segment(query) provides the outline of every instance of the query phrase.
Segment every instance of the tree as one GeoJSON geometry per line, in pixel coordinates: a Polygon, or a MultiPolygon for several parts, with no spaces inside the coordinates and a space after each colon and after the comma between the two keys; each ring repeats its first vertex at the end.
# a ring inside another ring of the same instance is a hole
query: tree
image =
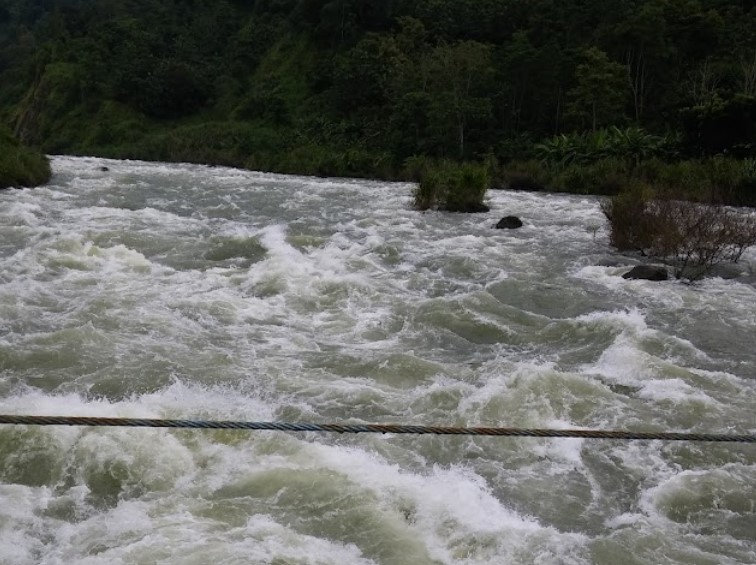
{"type": "Polygon", "coordinates": [[[722,79],[721,74],[708,56],[690,75],[688,84],[690,88],[690,96],[695,106],[707,106],[713,103],[718,95],[718,89],[722,79]]]}
{"type": "Polygon", "coordinates": [[[527,96],[532,95],[533,75],[537,72],[539,60],[539,53],[530,41],[526,32],[518,31],[504,49],[501,64],[501,83],[506,94],[505,102],[509,123],[515,132],[519,131],[520,125],[523,118],[523,106],[527,96]]]}
{"type": "Polygon", "coordinates": [[[646,2],[636,10],[632,10],[610,33],[609,42],[615,45],[614,52],[621,57],[626,66],[626,75],[629,87],[632,94],[634,115],[636,122],[640,122],[645,112],[650,91],[661,88],[663,81],[663,69],[667,64],[672,51],[668,35],[663,3],[658,1],[646,2]]]}
{"type": "Polygon", "coordinates": [[[369,33],[342,57],[336,69],[334,82],[340,109],[348,113],[357,109],[370,110],[383,106],[387,101],[394,71],[399,62],[400,53],[393,38],[369,33]]]}
{"type": "Polygon", "coordinates": [[[684,141],[690,150],[700,155],[710,155],[726,152],[753,154],[753,140],[756,135],[756,97],[737,95],[727,101],[716,97],[708,105],[685,108],[681,112],[684,141]]]}
{"type": "Polygon", "coordinates": [[[741,84],[741,93],[746,96],[756,97],[756,50],[755,48],[751,54],[742,54],[739,61],[742,73],[741,84]]]}
{"type": "Polygon", "coordinates": [[[443,44],[434,49],[430,55],[430,80],[429,87],[432,105],[432,120],[444,137],[456,138],[457,153],[460,158],[465,157],[467,128],[470,124],[490,120],[491,116],[491,107],[490,98],[486,96],[485,86],[491,75],[491,47],[474,41],[465,41],[450,45],[443,44]]]}
{"type": "Polygon", "coordinates": [[[592,131],[596,131],[599,127],[615,124],[625,118],[623,109],[627,87],[625,80],[625,68],[620,64],[609,60],[607,54],[594,46],[583,51],[582,56],[583,62],[577,66],[575,73],[576,86],[568,92],[569,103],[568,110],[571,115],[578,120],[581,126],[589,124],[592,131]]]}

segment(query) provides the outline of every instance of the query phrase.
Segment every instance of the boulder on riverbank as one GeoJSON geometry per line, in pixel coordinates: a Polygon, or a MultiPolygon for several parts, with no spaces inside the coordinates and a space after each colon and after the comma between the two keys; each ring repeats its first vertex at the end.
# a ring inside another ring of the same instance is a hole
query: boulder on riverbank
{"type": "Polygon", "coordinates": [[[523,226],[523,222],[519,218],[515,216],[506,216],[497,223],[495,227],[497,229],[515,229],[519,228],[523,226]]]}
{"type": "Polygon", "coordinates": [[[634,267],[629,271],[621,276],[625,279],[637,279],[655,281],[663,281],[668,280],[669,276],[668,270],[664,267],[647,265],[639,265],[634,267]]]}

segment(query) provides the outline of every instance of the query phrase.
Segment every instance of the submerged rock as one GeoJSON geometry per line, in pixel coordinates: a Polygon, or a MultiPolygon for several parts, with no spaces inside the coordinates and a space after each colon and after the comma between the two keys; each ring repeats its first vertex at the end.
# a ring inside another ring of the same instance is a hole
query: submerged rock
{"type": "Polygon", "coordinates": [[[647,265],[639,265],[634,267],[629,271],[621,276],[625,279],[641,279],[655,281],[661,281],[668,280],[669,276],[667,269],[663,267],[647,265]]]}
{"type": "Polygon", "coordinates": [[[519,228],[523,226],[523,222],[519,218],[515,216],[506,216],[497,223],[495,227],[497,229],[515,229],[519,228]]]}

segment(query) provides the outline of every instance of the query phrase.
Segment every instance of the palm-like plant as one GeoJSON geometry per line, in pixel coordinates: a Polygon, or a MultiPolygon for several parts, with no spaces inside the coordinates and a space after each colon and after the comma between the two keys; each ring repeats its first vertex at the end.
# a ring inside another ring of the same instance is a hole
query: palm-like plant
{"type": "Polygon", "coordinates": [[[619,128],[615,126],[608,129],[587,132],[558,135],[535,145],[535,153],[544,165],[562,170],[572,164],[590,164],[609,157],[615,157],[626,159],[636,167],[642,161],[668,153],[677,141],[674,136],[668,135],[663,137],[652,135],[637,127],[619,128]]]}

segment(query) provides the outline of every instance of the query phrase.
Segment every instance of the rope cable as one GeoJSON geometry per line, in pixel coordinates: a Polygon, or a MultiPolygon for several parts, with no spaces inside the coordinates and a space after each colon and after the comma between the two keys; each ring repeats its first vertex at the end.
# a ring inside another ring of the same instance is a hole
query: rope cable
{"type": "Polygon", "coordinates": [[[511,437],[572,438],[595,439],[724,442],[756,443],[756,434],[683,433],[679,432],[653,432],[583,429],[557,429],[478,427],[446,427],[388,424],[305,423],[240,421],[226,420],[213,421],[207,420],[120,418],[61,416],[0,415],[0,424],[55,426],[130,427],[205,429],[268,430],[291,432],[307,432],[404,434],[465,435],[511,437]]]}

